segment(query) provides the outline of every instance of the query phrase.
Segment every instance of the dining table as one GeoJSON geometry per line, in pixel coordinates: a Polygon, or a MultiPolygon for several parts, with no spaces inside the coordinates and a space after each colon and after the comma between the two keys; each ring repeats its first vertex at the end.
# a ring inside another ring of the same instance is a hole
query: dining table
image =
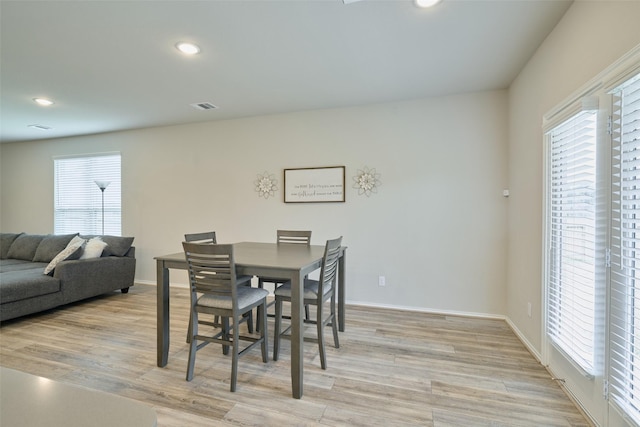
{"type": "MultiPolygon", "coordinates": [[[[292,392],[293,398],[300,399],[303,394],[304,351],[303,326],[304,319],[303,286],[305,277],[321,267],[325,249],[325,245],[312,245],[308,246],[258,242],[242,242],[233,244],[237,275],[243,275],[284,278],[290,281],[292,290],[291,307],[291,372],[292,392]]],[[[168,362],[170,337],[169,305],[170,301],[170,269],[187,269],[184,251],[155,257],[157,270],[157,366],[164,367],[168,362]]],[[[345,331],[345,288],[346,246],[341,246],[338,267],[337,291],[338,297],[338,327],[340,331],[345,331]]]]}

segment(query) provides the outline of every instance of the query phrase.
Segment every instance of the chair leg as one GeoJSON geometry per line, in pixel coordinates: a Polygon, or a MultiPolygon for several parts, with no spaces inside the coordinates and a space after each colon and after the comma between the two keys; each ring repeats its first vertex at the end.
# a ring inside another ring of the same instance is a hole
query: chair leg
{"type": "Polygon", "coordinates": [[[334,344],[335,348],[339,348],[338,328],[337,321],[337,317],[335,311],[335,293],[334,295],[331,299],[331,323],[333,332],[334,340],[334,344]]]}
{"type": "Polygon", "coordinates": [[[326,368],[326,358],[325,349],[324,336],[323,331],[324,327],[322,315],[322,306],[316,307],[317,313],[317,317],[316,321],[317,325],[317,336],[319,348],[319,352],[321,364],[321,367],[324,371],[326,368]]]}
{"type": "Polygon", "coordinates": [[[238,367],[239,351],[239,329],[237,326],[239,322],[239,318],[234,318],[233,338],[232,353],[232,366],[231,379],[230,392],[236,392],[237,376],[238,367]]]}
{"type": "Polygon", "coordinates": [[[191,342],[192,332],[192,317],[193,315],[190,311],[189,323],[188,328],[188,332],[186,340],[187,344],[191,342]]]}
{"type": "MultiPolygon", "coordinates": [[[[266,307],[264,310],[262,305],[258,305],[256,313],[257,314],[255,332],[258,333],[262,331],[261,327],[262,313],[263,309],[266,314],[266,307]]],[[[266,323],[265,326],[266,328],[266,323]]]]}
{"type": "MultiPolygon", "coordinates": [[[[257,308],[256,328],[255,329],[256,333],[260,332],[261,330],[259,324],[260,326],[260,320],[262,315],[261,312],[263,309],[261,305],[260,304],[257,308]]],[[[265,282],[261,279],[263,278],[258,278],[258,288],[264,289],[264,284],[265,282]]],[[[265,309],[264,307],[265,314],[267,311],[267,304],[265,304],[265,309]]],[[[266,324],[265,322],[265,326],[266,328],[266,324]]]]}
{"type": "Polygon", "coordinates": [[[282,301],[276,297],[275,306],[275,314],[274,337],[274,341],[273,358],[274,362],[278,360],[279,349],[280,339],[280,334],[282,318],[282,301]]]}
{"type": "MultiPolygon", "coordinates": [[[[223,317],[222,320],[222,337],[223,339],[228,341],[229,339],[229,318],[227,317],[223,317]]],[[[228,355],[229,350],[229,346],[227,345],[223,345],[223,353],[224,355],[228,355]]],[[[234,330],[238,330],[237,325],[234,325],[234,330]]]]}
{"type": "Polygon", "coordinates": [[[261,346],[263,362],[266,363],[268,362],[268,340],[267,317],[267,311],[266,313],[267,306],[266,297],[264,303],[258,307],[259,312],[261,312],[260,316],[257,320],[261,326],[259,330],[261,334],[262,344],[261,346]]]}
{"type": "MultiPolygon", "coordinates": [[[[262,307],[260,304],[257,308],[256,313],[257,318],[256,319],[255,328],[255,332],[258,333],[261,331],[260,326],[260,324],[262,317],[261,313],[262,307]]],[[[262,289],[264,287],[262,279],[258,276],[258,282],[257,287],[262,289]]]]}
{"type": "Polygon", "coordinates": [[[253,312],[252,310],[244,314],[243,317],[246,317],[246,321],[249,334],[254,332],[253,321],[253,312]]]}
{"type": "Polygon", "coordinates": [[[190,343],[187,369],[186,378],[187,381],[192,381],[194,373],[195,360],[197,349],[197,341],[195,337],[198,331],[197,320],[197,312],[194,316],[193,311],[190,317],[189,332],[189,341],[190,343]]]}
{"type": "Polygon", "coordinates": [[[310,315],[309,304],[305,304],[304,308],[305,310],[305,319],[308,320],[310,319],[310,315]]]}

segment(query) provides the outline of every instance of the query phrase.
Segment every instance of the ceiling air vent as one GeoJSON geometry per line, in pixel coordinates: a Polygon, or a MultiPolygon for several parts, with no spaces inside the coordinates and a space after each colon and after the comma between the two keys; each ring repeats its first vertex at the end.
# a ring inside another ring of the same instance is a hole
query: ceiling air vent
{"type": "Polygon", "coordinates": [[[203,102],[199,103],[189,104],[194,108],[200,110],[208,110],[217,109],[218,107],[213,104],[209,102],[203,102]]]}

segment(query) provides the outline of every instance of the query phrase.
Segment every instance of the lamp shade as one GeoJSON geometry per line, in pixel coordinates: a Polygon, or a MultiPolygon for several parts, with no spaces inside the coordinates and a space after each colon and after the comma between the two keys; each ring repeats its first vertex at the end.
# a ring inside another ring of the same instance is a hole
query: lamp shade
{"type": "Polygon", "coordinates": [[[106,189],[111,182],[109,181],[105,181],[95,180],[96,185],[103,191],[106,189]]]}

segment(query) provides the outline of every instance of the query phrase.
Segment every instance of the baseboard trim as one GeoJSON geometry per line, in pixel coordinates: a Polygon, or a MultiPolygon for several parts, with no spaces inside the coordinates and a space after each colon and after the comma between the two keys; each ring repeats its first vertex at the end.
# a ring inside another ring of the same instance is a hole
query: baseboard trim
{"type": "Polygon", "coordinates": [[[509,317],[505,317],[506,322],[510,327],[514,333],[527,349],[536,359],[540,363],[542,364],[542,357],[540,353],[530,342],[522,333],[512,321],[509,317]]]}
{"type": "Polygon", "coordinates": [[[429,308],[422,308],[418,307],[394,305],[363,302],[352,301],[346,300],[346,305],[368,307],[389,309],[432,314],[446,315],[476,318],[481,318],[501,320],[505,320],[505,316],[497,314],[473,312],[467,312],[451,310],[444,310],[429,308]]]}
{"type": "MultiPolygon", "coordinates": [[[[179,283],[171,282],[169,287],[172,287],[188,289],[188,284],[184,283],[179,283]]],[[[157,285],[156,281],[142,280],[136,280],[135,283],[140,284],[151,285],[155,286],[157,285]]]]}

